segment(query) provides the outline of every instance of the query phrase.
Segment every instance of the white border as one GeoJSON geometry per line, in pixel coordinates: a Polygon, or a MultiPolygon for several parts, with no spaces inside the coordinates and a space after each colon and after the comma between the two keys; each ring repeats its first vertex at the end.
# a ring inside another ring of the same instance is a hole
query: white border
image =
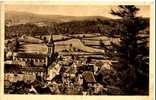
{"type": "Polygon", "coordinates": [[[1,100],[18,100],[24,99],[22,100],[33,99],[42,100],[46,99],[49,100],[53,99],[60,100],[73,100],[71,99],[80,100],[87,100],[85,99],[92,100],[96,99],[99,100],[107,99],[122,100],[144,100],[153,100],[155,96],[153,95],[155,94],[154,87],[155,87],[153,83],[153,82],[155,78],[154,73],[155,75],[155,32],[155,16],[154,12],[155,13],[154,9],[155,7],[154,2],[156,1],[150,0],[137,0],[139,1],[133,0],[129,1],[121,0],[120,1],[114,0],[104,0],[106,1],[98,0],[84,0],[86,1],[80,0],[73,0],[75,1],[69,0],[60,0],[56,1],[56,0],[51,1],[47,0],[41,1],[36,0],[30,1],[24,0],[17,2],[17,0],[11,0],[13,1],[9,1],[1,2],[1,9],[0,13],[1,17],[1,26],[0,24],[1,30],[1,52],[1,74],[1,86],[0,90],[1,94],[1,100]],[[3,56],[4,56],[3,52],[2,52],[4,48],[4,26],[4,8],[5,4],[33,4],[52,5],[117,5],[121,4],[123,5],[127,4],[142,5],[151,5],[151,9],[150,28],[150,91],[151,89],[149,96],[110,96],[106,95],[102,96],[77,96],[59,95],[20,95],[8,95],[4,94],[4,89],[2,88],[4,83],[2,79],[4,78],[4,74],[2,73],[4,70],[3,66],[4,64],[3,60],[4,60],[3,56]]]}

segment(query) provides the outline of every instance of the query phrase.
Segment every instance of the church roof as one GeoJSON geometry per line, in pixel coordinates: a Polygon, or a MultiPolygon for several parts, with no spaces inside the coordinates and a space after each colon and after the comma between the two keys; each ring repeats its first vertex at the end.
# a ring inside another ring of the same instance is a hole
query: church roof
{"type": "Polygon", "coordinates": [[[18,58],[33,58],[36,59],[34,58],[39,59],[43,59],[47,57],[47,55],[45,54],[31,53],[25,53],[21,52],[23,53],[17,53],[16,56],[18,58]]]}
{"type": "Polygon", "coordinates": [[[19,51],[23,51],[29,53],[40,53],[47,54],[48,50],[48,48],[46,44],[23,44],[21,49],[20,47],[19,50],[19,51]]]}

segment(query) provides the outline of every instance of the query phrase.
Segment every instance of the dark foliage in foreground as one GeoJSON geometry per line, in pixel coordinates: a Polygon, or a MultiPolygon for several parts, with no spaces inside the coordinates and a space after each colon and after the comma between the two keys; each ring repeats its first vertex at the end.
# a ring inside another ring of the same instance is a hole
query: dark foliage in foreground
{"type": "Polygon", "coordinates": [[[149,26],[149,23],[142,18],[136,16],[137,11],[139,11],[139,9],[132,5],[128,5],[122,6],[122,5],[118,7],[119,9],[115,11],[113,10],[112,9],[111,14],[116,16],[121,17],[121,19],[118,25],[116,26],[116,30],[119,34],[120,41],[120,45],[112,44],[114,48],[113,49],[117,52],[109,52],[109,56],[112,57],[117,57],[119,62],[118,64],[114,65],[113,66],[116,72],[119,79],[116,85],[118,87],[123,91],[123,94],[133,95],[136,94],[148,95],[149,79],[149,48],[148,43],[149,37],[144,34],[145,35],[140,35],[143,34],[141,30],[143,30],[149,26]]]}

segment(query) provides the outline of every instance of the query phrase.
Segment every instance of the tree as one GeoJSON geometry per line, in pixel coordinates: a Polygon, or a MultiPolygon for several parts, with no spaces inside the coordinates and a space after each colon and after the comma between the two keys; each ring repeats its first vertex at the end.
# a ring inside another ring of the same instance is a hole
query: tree
{"type": "Polygon", "coordinates": [[[111,14],[117,16],[121,18],[119,22],[116,27],[116,29],[119,33],[120,41],[120,45],[112,44],[115,50],[117,50],[117,53],[115,54],[112,53],[112,55],[118,57],[119,64],[118,65],[115,69],[116,69],[120,78],[118,86],[123,90],[125,91],[125,94],[148,94],[149,74],[148,69],[149,71],[149,49],[147,46],[148,41],[148,37],[143,37],[138,34],[144,34],[140,32],[140,31],[148,27],[149,25],[147,24],[149,24],[145,19],[141,17],[137,17],[136,15],[139,10],[138,8],[133,5],[120,5],[119,7],[118,5],[118,10],[111,10],[111,14]],[[144,91],[145,92],[140,92],[140,91],[144,91]]]}

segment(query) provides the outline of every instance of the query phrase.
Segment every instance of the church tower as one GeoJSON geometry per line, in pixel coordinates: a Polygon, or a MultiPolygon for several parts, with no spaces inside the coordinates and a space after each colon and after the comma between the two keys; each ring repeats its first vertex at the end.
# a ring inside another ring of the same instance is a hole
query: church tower
{"type": "Polygon", "coordinates": [[[55,50],[54,52],[55,48],[53,37],[51,33],[50,38],[47,44],[48,48],[48,55],[47,53],[48,59],[48,65],[52,63],[54,59],[54,54],[55,50]]]}

